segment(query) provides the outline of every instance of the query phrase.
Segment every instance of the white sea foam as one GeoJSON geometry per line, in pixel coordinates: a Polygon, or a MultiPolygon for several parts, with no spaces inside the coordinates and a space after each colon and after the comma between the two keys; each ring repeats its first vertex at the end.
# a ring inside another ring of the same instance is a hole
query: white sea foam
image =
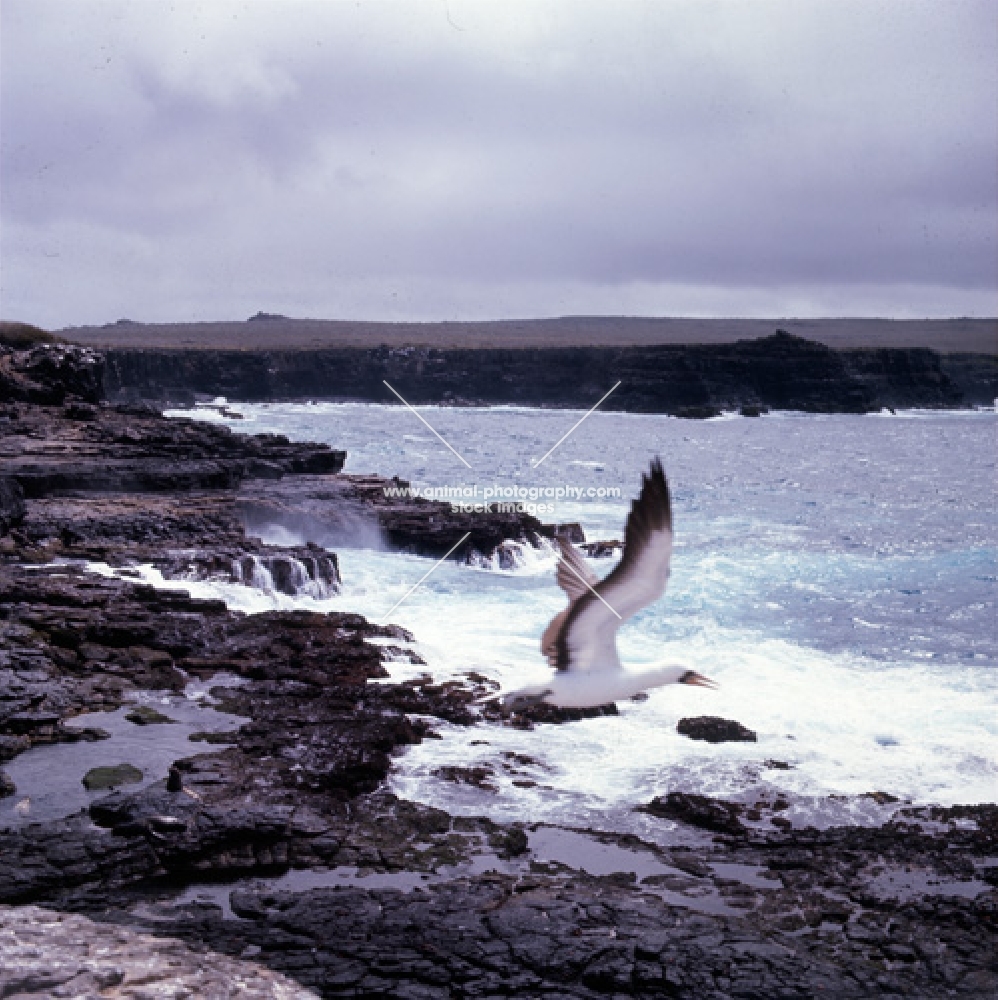
{"type": "Polygon", "coordinates": [[[476,552],[469,561],[469,565],[475,568],[495,572],[525,575],[553,574],[558,558],[558,551],[554,544],[545,538],[538,538],[535,544],[511,540],[504,542],[491,554],[486,557],[476,552]]]}

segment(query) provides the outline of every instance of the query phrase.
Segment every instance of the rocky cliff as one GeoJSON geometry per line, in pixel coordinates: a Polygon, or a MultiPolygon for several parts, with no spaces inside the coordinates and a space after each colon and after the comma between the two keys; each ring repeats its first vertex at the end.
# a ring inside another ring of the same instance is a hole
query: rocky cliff
{"type": "Polygon", "coordinates": [[[513,404],[556,407],[589,407],[619,380],[622,384],[603,408],[704,417],[722,409],[775,408],[822,412],[867,412],[886,407],[957,407],[991,403],[998,394],[998,360],[988,355],[944,355],[925,348],[891,348],[842,351],[780,331],[766,338],[722,344],[516,349],[442,349],[426,347],[398,347],[236,351],[115,349],[106,352],[105,386],[110,398],[190,403],[196,394],[222,395],[245,401],[314,398],[395,401],[383,382],[387,381],[411,403],[470,405],[513,404]]]}
{"type": "Polygon", "coordinates": [[[319,596],[339,581],[335,560],[304,547],[268,547],[243,532],[248,517],[260,531],[272,524],[294,525],[308,541],[348,545],[366,530],[369,544],[439,557],[448,553],[472,561],[491,557],[505,542],[536,544],[555,530],[525,512],[474,514],[452,511],[450,504],[418,498],[387,498],[385,488],[409,485],[403,480],[340,475],[347,454],[323,444],[296,443],[279,434],[243,435],[198,421],[166,418],[154,407],[132,403],[108,404],[102,397],[103,355],[84,348],[45,344],[22,352],[0,345],[0,552],[32,563],[65,558],[152,561],[170,575],[194,579],[217,575],[251,585],[265,577],[268,589],[319,596]]]}

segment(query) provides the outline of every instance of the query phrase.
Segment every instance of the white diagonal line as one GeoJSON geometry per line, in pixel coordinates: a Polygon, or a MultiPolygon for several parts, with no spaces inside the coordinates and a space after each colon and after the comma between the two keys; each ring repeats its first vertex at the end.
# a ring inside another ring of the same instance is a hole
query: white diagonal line
{"type": "Polygon", "coordinates": [[[383,382],[404,405],[446,446],[464,465],[470,469],[472,468],[468,462],[418,413],[387,381],[383,380],[383,382]]]}
{"type": "Polygon", "coordinates": [[[564,565],[609,609],[619,620],[623,620],[621,615],[606,601],[570,563],[562,557],[559,557],[560,562],[564,565]]]}
{"type": "Polygon", "coordinates": [[[395,609],[409,597],[413,591],[419,587],[466,539],[470,537],[471,532],[467,532],[437,563],[435,563],[419,581],[411,587],[381,619],[382,624],[393,613],[395,609]]]}
{"type": "Polygon", "coordinates": [[[622,384],[620,380],[581,418],[540,460],[531,463],[535,469],[546,460],[554,450],[556,450],[592,412],[622,384]]]}

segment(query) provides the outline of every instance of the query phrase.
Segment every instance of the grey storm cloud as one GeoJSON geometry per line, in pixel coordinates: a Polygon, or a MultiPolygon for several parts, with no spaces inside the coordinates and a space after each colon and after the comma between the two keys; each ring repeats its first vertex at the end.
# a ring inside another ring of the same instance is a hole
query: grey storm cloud
{"type": "Polygon", "coordinates": [[[993,315],[997,312],[998,64],[993,5],[987,2],[696,2],[316,3],[2,0],[0,258],[3,314],[55,326],[85,321],[238,318],[260,309],[323,317],[434,319],[596,313],[675,315],[993,315]]]}

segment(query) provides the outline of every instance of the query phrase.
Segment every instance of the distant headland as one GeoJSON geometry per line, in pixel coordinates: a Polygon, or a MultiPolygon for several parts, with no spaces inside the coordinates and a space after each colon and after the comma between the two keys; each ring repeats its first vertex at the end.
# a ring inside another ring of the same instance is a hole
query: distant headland
{"type": "Polygon", "coordinates": [[[253,402],[312,399],[397,402],[386,382],[413,404],[587,408],[616,382],[621,384],[604,408],[702,418],[737,409],[751,416],[771,409],[862,413],[888,408],[958,408],[993,404],[998,392],[998,321],[977,319],[929,320],[837,319],[805,320],[722,320],[577,317],[558,319],[456,323],[395,323],[299,320],[261,311],[242,323],[142,324],[123,319],[104,326],[69,328],[54,335],[22,323],[1,323],[0,340],[17,349],[58,339],[100,351],[104,359],[104,390],[111,400],[187,406],[208,395],[253,402]]]}
{"type": "Polygon", "coordinates": [[[441,348],[502,349],[726,344],[768,336],[777,329],[837,349],[890,348],[926,348],[941,352],[998,354],[998,318],[919,319],[843,318],[799,319],[671,318],[572,316],[557,318],[483,321],[409,322],[297,319],[260,311],[245,321],[182,323],[138,323],[124,318],[105,325],[70,327],[58,332],[62,338],[91,347],[223,350],[278,350],[417,346],[441,348]]]}

